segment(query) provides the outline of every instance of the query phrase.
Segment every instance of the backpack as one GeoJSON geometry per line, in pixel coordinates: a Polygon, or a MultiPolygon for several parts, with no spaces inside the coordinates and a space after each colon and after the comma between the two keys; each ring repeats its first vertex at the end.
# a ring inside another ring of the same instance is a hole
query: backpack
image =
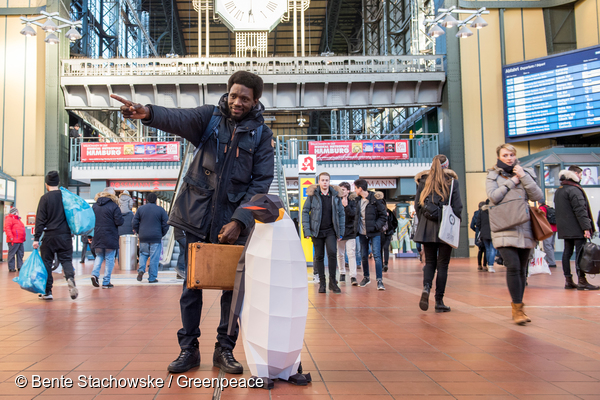
{"type": "Polygon", "coordinates": [[[554,208],[549,206],[546,206],[546,216],[549,223],[553,225],[556,225],[556,212],[554,208]]]}
{"type": "MultiPolygon", "coordinates": [[[[218,142],[218,129],[220,125],[222,118],[222,114],[218,106],[215,106],[214,109],[213,114],[201,138],[198,146],[194,152],[194,158],[204,144],[212,134],[216,137],[218,142]]],[[[264,122],[263,124],[256,129],[257,130],[251,132],[254,142],[255,150],[255,154],[257,149],[260,142],[264,126],[264,122]]]]}

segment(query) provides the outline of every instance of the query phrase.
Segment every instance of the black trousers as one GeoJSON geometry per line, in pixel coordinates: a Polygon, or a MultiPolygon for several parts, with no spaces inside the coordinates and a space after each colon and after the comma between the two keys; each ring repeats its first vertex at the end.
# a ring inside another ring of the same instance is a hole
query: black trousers
{"type": "Polygon", "coordinates": [[[564,275],[566,277],[572,277],[570,261],[573,254],[575,248],[575,264],[577,276],[585,276],[585,274],[580,271],[577,259],[577,255],[578,255],[581,249],[586,242],[586,239],[564,239],[564,248],[562,258],[562,263],[564,275]]]}
{"type": "Polygon", "coordinates": [[[437,271],[435,294],[435,299],[442,299],[444,295],[447,281],[448,269],[452,251],[452,247],[445,243],[431,242],[422,244],[424,249],[425,257],[425,265],[423,268],[423,286],[428,285],[432,288],[433,279],[436,272],[437,271]]]}
{"type": "Polygon", "coordinates": [[[383,265],[388,265],[390,252],[390,245],[392,237],[392,235],[385,235],[383,232],[381,235],[381,247],[382,259],[383,265]]]}
{"type": "Polygon", "coordinates": [[[74,269],[72,263],[73,248],[71,234],[49,235],[44,235],[40,249],[40,255],[48,273],[48,279],[46,287],[46,295],[51,294],[53,285],[52,268],[56,252],[58,262],[62,265],[65,279],[74,278],[74,269]]]}
{"type": "MultiPolygon", "coordinates": [[[[182,323],[182,327],[177,333],[179,344],[181,349],[198,348],[199,343],[198,338],[202,335],[199,327],[203,302],[202,290],[192,289],[188,289],[184,279],[182,294],[180,300],[180,307],[182,323]]],[[[221,348],[232,350],[234,349],[238,337],[239,329],[238,327],[232,336],[227,335],[233,291],[229,290],[222,292],[220,301],[221,309],[220,323],[217,329],[217,340],[221,348]]],[[[185,248],[188,248],[189,243],[206,242],[189,232],[186,232],[186,244],[185,248]]],[[[185,254],[187,266],[187,250],[185,254]]]]}
{"type": "Polygon", "coordinates": [[[481,246],[478,246],[478,253],[477,258],[478,266],[487,266],[487,258],[485,246],[484,247],[483,242],[481,246]]]}
{"type": "Polygon", "coordinates": [[[513,303],[519,304],[523,302],[523,297],[526,284],[526,277],[530,254],[533,249],[526,249],[511,247],[503,247],[497,249],[500,253],[503,259],[504,265],[507,269],[506,279],[509,292],[513,303]]]}
{"type": "Polygon", "coordinates": [[[322,238],[312,238],[315,254],[313,264],[319,275],[320,282],[325,284],[324,257],[326,247],[327,253],[330,282],[337,282],[336,278],[337,262],[337,240],[335,234],[331,234],[322,238]]]}

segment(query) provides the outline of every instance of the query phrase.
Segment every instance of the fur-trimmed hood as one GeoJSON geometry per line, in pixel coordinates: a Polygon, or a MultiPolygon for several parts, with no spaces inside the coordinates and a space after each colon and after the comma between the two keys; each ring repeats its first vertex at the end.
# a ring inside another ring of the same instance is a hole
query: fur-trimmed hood
{"type": "MultiPolygon", "coordinates": [[[[375,191],[374,194],[376,199],[379,200],[383,199],[384,197],[384,193],[380,191],[375,191]]],[[[357,199],[359,196],[355,193],[357,192],[352,192],[348,195],[348,199],[353,201],[357,199]]]]}
{"type": "MultiPolygon", "coordinates": [[[[419,185],[421,179],[425,177],[426,178],[429,174],[430,170],[426,170],[417,174],[414,179],[418,186],[418,183],[419,185]]],[[[452,178],[456,180],[458,180],[458,176],[453,170],[449,169],[443,169],[444,173],[448,178],[452,178]]]]}
{"type": "Polygon", "coordinates": [[[117,197],[114,195],[110,193],[106,192],[103,191],[96,194],[95,199],[95,200],[97,203],[100,198],[108,198],[114,202],[115,204],[119,205],[119,201],[117,197]]]}
{"type": "Polygon", "coordinates": [[[580,179],[576,173],[572,171],[568,170],[561,170],[559,173],[559,180],[561,181],[566,180],[570,180],[576,183],[580,183],[580,179]]]}
{"type": "MultiPolygon", "coordinates": [[[[317,189],[319,188],[319,184],[314,184],[309,186],[306,190],[306,192],[307,196],[311,196],[315,194],[317,189]]],[[[333,192],[339,197],[342,197],[340,187],[337,185],[330,185],[329,189],[333,192]]]]}

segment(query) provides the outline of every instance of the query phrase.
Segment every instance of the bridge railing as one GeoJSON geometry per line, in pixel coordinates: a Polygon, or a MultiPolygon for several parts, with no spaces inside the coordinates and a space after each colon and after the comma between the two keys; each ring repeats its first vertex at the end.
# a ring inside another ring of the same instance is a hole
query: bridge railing
{"type": "MultiPolygon", "coordinates": [[[[395,140],[407,140],[408,144],[409,158],[405,160],[355,160],[333,161],[319,161],[319,163],[325,166],[346,167],[361,165],[377,167],[400,165],[423,164],[431,163],[433,157],[439,153],[439,147],[438,134],[424,134],[420,135],[402,134],[390,134],[380,138],[368,138],[357,135],[352,135],[348,138],[338,140],[372,140],[376,141],[395,140]]],[[[296,166],[298,163],[298,155],[304,155],[309,154],[309,142],[321,140],[336,140],[316,135],[305,135],[301,137],[279,135],[278,140],[280,148],[282,164],[285,166],[296,166]]]]}
{"type": "Polygon", "coordinates": [[[104,59],[84,59],[78,58],[62,60],[61,76],[65,77],[74,76],[162,76],[175,75],[179,76],[208,75],[230,75],[235,72],[242,70],[264,75],[293,74],[310,74],[403,73],[444,72],[443,56],[437,55],[405,55],[401,56],[353,56],[311,57],[300,58],[290,57],[255,58],[184,58],[104,59]]]}

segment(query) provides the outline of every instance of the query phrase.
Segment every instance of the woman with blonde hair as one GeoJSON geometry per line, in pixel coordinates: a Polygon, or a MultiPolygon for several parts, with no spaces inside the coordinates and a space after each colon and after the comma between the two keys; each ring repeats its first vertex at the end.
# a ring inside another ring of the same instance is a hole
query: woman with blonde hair
{"type": "Polygon", "coordinates": [[[529,168],[523,168],[519,165],[516,148],[509,144],[502,144],[496,150],[498,159],[496,165],[488,170],[486,185],[487,196],[490,200],[490,223],[493,245],[500,253],[504,261],[504,265],[507,269],[507,284],[512,300],[512,317],[515,323],[522,325],[531,321],[524,312],[523,296],[526,284],[526,274],[528,262],[531,251],[536,245],[536,241],[533,235],[530,221],[528,201],[543,201],[543,192],[535,181],[536,177],[535,172],[529,168]]]}
{"type": "Polygon", "coordinates": [[[431,168],[416,175],[415,180],[418,186],[415,201],[415,208],[419,221],[414,237],[414,241],[422,244],[425,256],[425,265],[423,269],[423,290],[419,305],[422,310],[426,311],[429,306],[429,296],[434,276],[437,270],[435,296],[435,312],[448,312],[452,310],[447,306],[443,302],[452,247],[438,238],[442,214],[442,206],[447,205],[450,199],[454,214],[460,218],[463,206],[460,197],[458,177],[455,172],[449,169],[449,161],[447,157],[441,154],[434,157],[431,168]]]}

